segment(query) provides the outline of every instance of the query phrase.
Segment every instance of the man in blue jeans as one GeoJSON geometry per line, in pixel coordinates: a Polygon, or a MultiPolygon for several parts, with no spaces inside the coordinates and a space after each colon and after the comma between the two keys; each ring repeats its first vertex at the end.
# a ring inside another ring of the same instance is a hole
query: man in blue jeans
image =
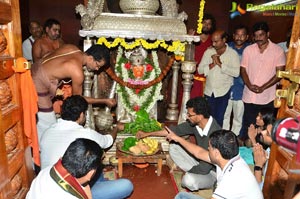
{"type": "MultiPolygon", "coordinates": [[[[223,129],[229,130],[231,129],[238,137],[240,131],[242,127],[242,123],[244,110],[244,104],[242,100],[243,91],[244,87],[244,82],[241,76],[239,76],[234,78],[233,83],[230,90],[230,97],[224,116],[223,125],[223,129]],[[230,128],[230,124],[231,114],[233,111],[233,116],[232,127],[230,128]]],[[[239,26],[235,27],[233,37],[233,41],[229,42],[228,45],[229,46],[235,50],[238,54],[241,61],[243,50],[251,43],[247,42],[248,40],[248,36],[249,36],[247,27],[243,25],[237,25],[239,26]]]]}
{"type": "Polygon", "coordinates": [[[203,74],[206,78],[206,83],[204,91],[205,96],[208,102],[210,107],[210,111],[211,115],[215,118],[220,126],[224,125],[223,124],[224,114],[225,113],[230,95],[230,89],[233,83],[233,78],[239,76],[240,66],[239,56],[238,56],[237,52],[230,47],[226,44],[228,36],[226,32],[222,30],[216,30],[212,35],[212,47],[207,49],[204,54],[200,63],[198,69],[199,74],[203,74]]]}
{"type": "MultiPolygon", "coordinates": [[[[40,146],[41,156],[41,169],[54,164],[63,155],[70,143],[79,138],[86,138],[95,141],[103,149],[110,147],[113,143],[117,134],[117,127],[109,134],[104,135],[93,130],[82,126],[85,121],[85,112],[87,111],[88,105],[87,101],[81,95],[74,95],[69,97],[63,102],[61,114],[61,119],[60,119],[48,129],[45,132],[41,138],[40,146]]],[[[128,179],[106,180],[103,177],[103,173],[100,173],[100,177],[92,185],[91,190],[93,199],[119,199],[128,197],[133,192],[133,184],[128,179]]]]}

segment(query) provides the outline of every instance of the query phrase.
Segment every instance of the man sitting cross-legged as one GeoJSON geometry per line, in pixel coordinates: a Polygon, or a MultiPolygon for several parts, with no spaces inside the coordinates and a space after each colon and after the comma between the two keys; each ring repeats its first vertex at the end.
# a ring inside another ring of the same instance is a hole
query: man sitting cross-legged
{"type": "MultiPolygon", "coordinates": [[[[89,128],[85,128],[81,125],[85,123],[85,112],[87,111],[88,105],[87,101],[82,96],[78,95],[73,96],[69,97],[63,102],[61,115],[61,119],[58,119],[57,123],[53,124],[49,129],[47,129],[41,138],[40,146],[41,154],[41,167],[42,169],[48,166],[52,166],[56,162],[59,157],[61,157],[71,142],[78,138],[84,138],[88,139],[93,140],[99,144],[101,148],[107,148],[112,145],[117,134],[117,126],[111,134],[103,135],[89,128]]],[[[133,189],[133,185],[130,181],[126,179],[111,180],[104,180],[102,173],[98,180],[92,185],[91,189],[93,197],[95,199],[103,198],[108,199],[116,199],[125,198],[130,195],[133,189]]]]}
{"type": "MultiPolygon", "coordinates": [[[[213,132],[217,130],[221,129],[214,118],[210,115],[209,111],[209,107],[207,102],[204,97],[198,97],[190,99],[186,104],[187,112],[187,122],[182,123],[176,126],[169,127],[179,136],[194,135],[196,140],[196,144],[207,150],[208,148],[208,136],[213,132]]],[[[189,153],[180,145],[176,143],[172,143],[169,150],[170,156],[177,166],[186,172],[182,179],[182,186],[187,188],[192,191],[202,189],[212,188],[216,180],[215,173],[215,167],[211,164],[201,160],[189,153]]],[[[167,136],[168,134],[167,129],[162,130],[153,132],[144,132],[140,131],[136,133],[137,138],[141,138],[149,136],[167,136]]]]}
{"type": "MultiPolygon", "coordinates": [[[[172,140],[178,143],[184,147],[188,152],[192,154],[196,157],[207,162],[215,164],[217,169],[217,186],[212,195],[211,199],[236,199],[240,198],[247,199],[263,199],[263,195],[255,178],[249,167],[244,160],[240,157],[239,152],[239,147],[236,135],[233,132],[225,130],[218,130],[209,135],[209,144],[208,151],[192,143],[191,143],[171,132],[167,135],[167,139],[172,140]]],[[[178,193],[174,199],[202,199],[202,198],[191,193],[183,192],[178,193]]]]}

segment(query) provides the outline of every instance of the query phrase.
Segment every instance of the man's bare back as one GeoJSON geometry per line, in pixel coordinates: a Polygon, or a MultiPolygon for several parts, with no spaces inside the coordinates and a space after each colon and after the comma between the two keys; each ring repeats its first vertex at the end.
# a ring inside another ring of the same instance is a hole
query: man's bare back
{"type": "Polygon", "coordinates": [[[70,44],[66,44],[66,45],[47,55],[42,59],[42,66],[50,79],[58,79],[71,78],[72,74],[69,73],[71,72],[75,72],[73,71],[79,69],[82,74],[83,54],[84,54],[80,49],[75,46],[70,44]]]}
{"type": "Polygon", "coordinates": [[[75,46],[73,45],[67,44],[50,54],[43,58],[42,62],[42,66],[45,72],[49,78],[50,80],[54,80],[58,79],[59,80],[67,78],[71,78],[72,80],[73,94],[77,94],[82,95],[82,85],[84,78],[83,70],[82,68],[84,63],[83,61],[84,53],[75,46]]]}
{"type": "MultiPolygon", "coordinates": [[[[106,60],[95,60],[94,55],[89,55],[85,53],[80,50],[75,46],[70,44],[66,44],[61,47],[48,55],[38,62],[34,64],[32,68],[33,76],[33,80],[40,78],[38,77],[41,73],[51,82],[57,82],[62,79],[68,78],[72,78],[72,94],[82,95],[82,87],[84,79],[83,66],[86,65],[88,69],[93,70],[97,70],[101,67],[106,64],[106,60]]],[[[116,101],[104,99],[100,99],[86,98],[89,103],[104,103],[109,106],[114,106],[116,101]]],[[[38,94],[40,92],[46,93],[45,86],[47,89],[47,85],[43,86],[40,84],[43,79],[39,81],[37,80],[35,82],[38,94]],[[37,89],[41,87],[43,89],[37,89]]],[[[44,104],[50,107],[52,105],[50,97],[39,97],[39,100],[43,99],[43,104],[44,104]]],[[[96,54],[99,52],[93,52],[96,54]]]]}

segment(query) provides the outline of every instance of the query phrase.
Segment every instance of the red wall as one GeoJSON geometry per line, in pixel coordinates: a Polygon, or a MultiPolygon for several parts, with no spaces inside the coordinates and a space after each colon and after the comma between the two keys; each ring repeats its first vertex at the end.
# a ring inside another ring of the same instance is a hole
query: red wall
{"type": "Polygon", "coordinates": [[[23,40],[27,38],[29,34],[26,26],[29,20],[37,20],[43,25],[45,21],[49,18],[54,18],[58,20],[61,24],[61,28],[62,36],[63,40],[67,43],[71,43],[77,45],[81,45],[83,39],[79,36],[78,32],[81,28],[80,23],[80,16],[75,13],[75,6],[81,3],[83,4],[83,0],[26,0],[20,1],[21,9],[21,16],[22,30],[23,40]]]}

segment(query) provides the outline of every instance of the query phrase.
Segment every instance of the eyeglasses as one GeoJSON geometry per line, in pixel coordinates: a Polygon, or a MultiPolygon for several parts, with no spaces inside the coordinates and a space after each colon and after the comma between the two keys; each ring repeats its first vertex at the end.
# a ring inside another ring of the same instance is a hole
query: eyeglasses
{"type": "Polygon", "coordinates": [[[102,66],[102,63],[100,61],[96,60],[95,61],[96,65],[98,66],[102,66]]]}
{"type": "Polygon", "coordinates": [[[190,117],[196,116],[198,114],[193,114],[187,113],[187,116],[190,117]]]}

